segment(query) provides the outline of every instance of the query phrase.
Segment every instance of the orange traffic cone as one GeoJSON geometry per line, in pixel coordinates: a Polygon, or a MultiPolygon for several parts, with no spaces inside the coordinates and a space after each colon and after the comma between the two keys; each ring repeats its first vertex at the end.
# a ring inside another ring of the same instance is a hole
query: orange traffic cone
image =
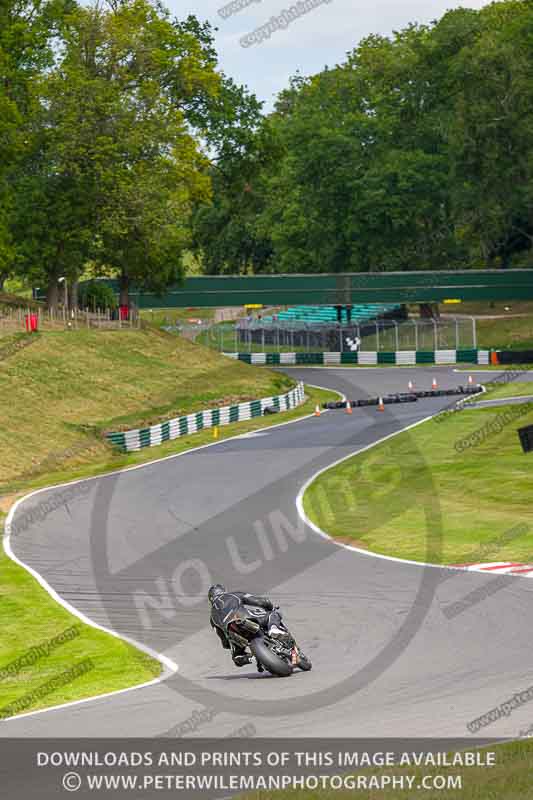
{"type": "Polygon", "coordinates": [[[439,387],[438,386],[436,378],[433,378],[432,387],[433,390],[435,390],[439,387]]]}
{"type": "Polygon", "coordinates": [[[346,409],[345,410],[347,414],[351,414],[353,413],[351,403],[350,401],[347,401],[346,409]]]}
{"type": "Polygon", "coordinates": [[[378,399],[378,411],[382,411],[381,412],[385,410],[384,405],[383,399],[384,398],[380,397],[378,399]]]}
{"type": "Polygon", "coordinates": [[[315,414],[314,415],[318,417],[321,415],[321,410],[319,404],[316,404],[315,410],[315,414]]]}

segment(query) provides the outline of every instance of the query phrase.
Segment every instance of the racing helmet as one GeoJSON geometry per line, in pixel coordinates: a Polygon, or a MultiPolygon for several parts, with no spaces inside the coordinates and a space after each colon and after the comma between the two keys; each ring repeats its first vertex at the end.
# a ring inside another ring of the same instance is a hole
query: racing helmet
{"type": "Polygon", "coordinates": [[[220,584],[216,584],[211,586],[208,592],[208,599],[210,604],[213,605],[217,597],[218,597],[226,592],[226,590],[224,586],[220,584]]]}

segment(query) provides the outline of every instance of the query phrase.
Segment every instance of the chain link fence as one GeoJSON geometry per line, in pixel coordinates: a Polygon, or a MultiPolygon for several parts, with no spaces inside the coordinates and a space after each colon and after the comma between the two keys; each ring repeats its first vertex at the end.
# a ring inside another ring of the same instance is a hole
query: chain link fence
{"type": "Polygon", "coordinates": [[[477,347],[476,320],[472,317],[437,319],[380,320],[359,324],[344,325],[293,323],[278,323],[274,325],[257,320],[242,320],[218,324],[196,332],[195,340],[220,351],[229,352],[267,353],[272,352],[347,352],[354,351],[391,352],[405,350],[422,350],[429,351],[449,349],[468,349],[477,347]]]}

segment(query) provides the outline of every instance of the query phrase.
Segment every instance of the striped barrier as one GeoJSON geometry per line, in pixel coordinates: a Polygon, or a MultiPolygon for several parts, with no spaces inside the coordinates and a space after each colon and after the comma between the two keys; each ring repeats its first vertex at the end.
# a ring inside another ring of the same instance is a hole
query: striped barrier
{"type": "Polygon", "coordinates": [[[470,363],[485,364],[490,364],[490,350],[466,349],[459,350],[447,349],[432,351],[409,351],[377,352],[370,351],[309,353],[305,352],[281,353],[225,353],[226,356],[256,365],[330,365],[355,364],[371,366],[376,365],[409,365],[470,363]]]}
{"type": "Polygon", "coordinates": [[[210,409],[175,418],[149,427],[121,432],[106,433],[106,437],[111,443],[125,452],[136,451],[146,447],[156,446],[167,440],[172,440],[210,427],[221,426],[262,416],[266,408],[272,407],[281,412],[289,410],[300,405],[305,401],[304,386],[303,382],[299,382],[296,387],[283,395],[273,396],[225,407],[210,409]]]}

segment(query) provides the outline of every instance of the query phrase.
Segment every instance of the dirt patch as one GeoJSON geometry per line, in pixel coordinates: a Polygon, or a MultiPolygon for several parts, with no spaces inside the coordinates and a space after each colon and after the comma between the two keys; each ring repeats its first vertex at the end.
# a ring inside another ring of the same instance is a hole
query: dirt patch
{"type": "Polygon", "coordinates": [[[6,514],[8,513],[11,507],[15,502],[18,499],[23,496],[24,492],[20,492],[18,493],[4,495],[0,496],[0,511],[6,514]]]}

